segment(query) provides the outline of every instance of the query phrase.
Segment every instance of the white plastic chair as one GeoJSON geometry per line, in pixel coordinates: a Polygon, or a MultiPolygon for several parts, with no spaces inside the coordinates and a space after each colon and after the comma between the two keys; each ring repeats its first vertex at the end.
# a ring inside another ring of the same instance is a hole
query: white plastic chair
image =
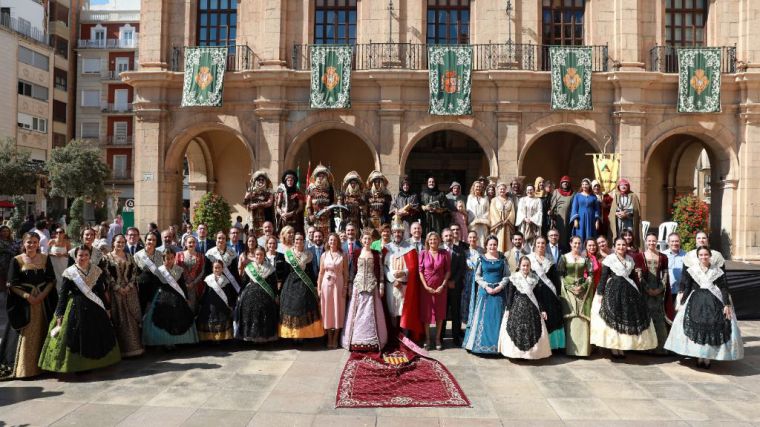
{"type": "Polygon", "coordinates": [[[641,221],[641,237],[642,241],[645,241],[646,236],[649,230],[651,224],[650,221],[641,221]]]}
{"type": "Polygon", "coordinates": [[[658,234],[658,244],[660,251],[665,251],[668,247],[667,239],[669,235],[675,231],[677,227],[677,222],[670,221],[668,222],[664,222],[659,225],[658,234]]]}

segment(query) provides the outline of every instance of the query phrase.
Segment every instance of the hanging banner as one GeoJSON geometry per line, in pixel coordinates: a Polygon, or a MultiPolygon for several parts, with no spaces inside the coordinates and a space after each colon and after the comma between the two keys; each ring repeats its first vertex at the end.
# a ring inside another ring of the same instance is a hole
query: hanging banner
{"type": "Polygon", "coordinates": [[[331,109],[350,108],[350,85],[352,54],[352,47],[348,45],[314,45],[310,47],[311,67],[310,100],[310,107],[317,109],[331,109]]]}
{"type": "Polygon", "coordinates": [[[473,52],[471,46],[462,45],[450,46],[442,45],[440,46],[429,46],[428,52],[429,86],[430,98],[429,113],[435,115],[472,115],[471,102],[471,77],[473,52]]]}
{"type": "Polygon", "coordinates": [[[550,51],[551,77],[551,109],[556,110],[592,110],[592,94],[591,89],[592,67],[592,49],[588,47],[577,47],[551,46],[550,51]]]}
{"type": "Polygon", "coordinates": [[[593,156],[593,161],[595,178],[600,184],[604,193],[610,192],[616,188],[619,177],[620,154],[616,153],[595,153],[593,156]]]}
{"type": "Polygon", "coordinates": [[[213,106],[217,107],[222,105],[223,91],[223,80],[227,62],[227,47],[185,47],[185,57],[184,80],[181,104],[182,107],[197,106],[213,106]]]}
{"type": "Polygon", "coordinates": [[[690,113],[721,112],[720,100],[721,78],[721,48],[677,48],[679,71],[678,94],[678,103],[677,108],[678,112],[690,113]]]}

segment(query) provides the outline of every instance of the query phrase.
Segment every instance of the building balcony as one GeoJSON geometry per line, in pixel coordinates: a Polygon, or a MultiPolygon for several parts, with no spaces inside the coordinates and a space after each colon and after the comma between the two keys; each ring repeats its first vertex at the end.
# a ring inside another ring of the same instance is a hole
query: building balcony
{"type": "Polygon", "coordinates": [[[135,71],[133,70],[126,70],[120,71],[112,70],[108,70],[106,71],[102,71],[100,72],[100,76],[101,80],[106,81],[121,81],[121,77],[120,76],[121,72],[135,71]]]}
{"type": "Polygon", "coordinates": [[[106,181],[109,183],[125,183],[132,182],[132,175],[131,171],[112,171],[110,179],[106,181]]]}
{"type": "MultiPolygon", "coordinates": [[[[251,49],[246,45],[236,45],[227,47],[228,54],[226,71],[237,71],[250,70],[258,68],[258,59],[251,49]]],[[[190,46],[186,47],[173,47],[171,59],[171,71],[183,72],[185,63],[185,49],[189,47],[197,47],[195,46],[190,46]]]]}
{"type": "Polygon", "coordinates": [[[85,39],[79,39],[77,45],[79,49],[133,49],[137,48],[139,39],[138,34],[135,34],[134,38],[130,39],[101,39],[97,40],[85,39]]]}
{"type": "MultiPolygon", "coordinates": [[[[677,47],[671,46],[654,46],[650,51],[650,71],[665,73],[678,73],[678,66],[677,47]]],[[[721,73],[728,74],[736,73],[737,67],[737,59],[736,46],[721,46],[721,73]]]]}
{"type": "Polygon", "coordinates": [[[104,113],[116,114],[133,113],[133,107],[132,102],[124,104],[106,103],[102,104],[101,108],[101,112],[104,113]]]}
{"type": "Polygon", "coordinates": [[[133,135],[127,135],[117,136],[111,135],[106,138],[105,143],[107,147],[117,148],[124,147],[130,147],[133,143],[133,135]]]}
{"type": "MultiPolygon", "coordinates": [[[[506,43],[501,44],[472,44],[473,51],[473,71],[512,70],[539,71],[550,71],[549,51],[552,46],[548,45],[506,43]]],[[[352,45],[353,53],[352,70],[359,70],[396,69],[401,70],[428,70],[427,52],[429,44],[401,43],[369,43],[352,45]]],[[[294,46],[291,67],[297,70],[310,70],[310,45],[298,44],[294,46]]],[[[593,54],[593,62],[592,71],[597,72],[608,71],[609,56],[607,45],[584,46],[592,48],[593,54]]]]}
{"type": "Polygon", "coordinates": [[[114,11],[92,10],[82,10],[80,13],[80,22],[87,22],[101,23],[112,22],[119,23],[134,22],[140,22],[140,11],[114,11]]]}
{"type": "Polygon", "coordinates": [[[28,22],[21,22],[17,19],[5,14],[0,14],[0,26],[17,34],[28,39],[47,45],[49,44],[48,35],[46,32],[36,27],[32,27],[28,22]]]}

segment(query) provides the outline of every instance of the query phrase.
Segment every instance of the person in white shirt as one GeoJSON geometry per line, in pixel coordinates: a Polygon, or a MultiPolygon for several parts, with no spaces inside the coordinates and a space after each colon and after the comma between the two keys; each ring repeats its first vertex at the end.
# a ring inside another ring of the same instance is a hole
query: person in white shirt
{"type": "Polygon", "coordinates": [[[424,242],[422,238],[422,227],[420,222],[415,222],[410,225],[410,234],[411,236],[408,240],[408,244],[418,251],[420,254],[424,248],[424,242]]]}
{"type": "Polygon", "coordinates": [[[39,249],[42,254],[48,254],[49,248],[49,232],[47,232],[47,222],[43,220],[40,220],[35,223],[35,227],[29,232],[35,232],[40,238],[39,245],[39,249]]]}

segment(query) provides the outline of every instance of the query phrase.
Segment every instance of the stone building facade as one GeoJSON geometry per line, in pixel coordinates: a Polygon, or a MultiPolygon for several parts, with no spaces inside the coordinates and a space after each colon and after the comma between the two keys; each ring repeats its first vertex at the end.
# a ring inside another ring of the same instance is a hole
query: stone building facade
{"type": "Polygon", "coordinates": [[[569,174],[576,182],[592,173],[589,153],[605,150],[622,154],[621,173],[641,197],[643,217],[655,227],[667,218],[674,195],[694,190],[696,164],[705,151],[710,162],[711,239],[724,253],[738,259],[760,260],[760,203],[755,195],[760,187],[760,71],[760,38],[752,29],[760,26],[760,6],[752,0],[577,0],[560,2],[548,0],[398,0],[393,2],[360,0],[246,0],[236,5],[234,43],[221,108],[180,108],[182,85],[182,46],[199,46],[210,33],[202,15],[214,0],[166,0],[142,2],[139,71],[123,73],[123,80],[134,87],[135,131],[135,197],[139,227],[156,220],[162,226],[180,221],[183,177],[188,176],[190,204],[206,191],[217,191],[234,205],[235,214],[246,214],[241,204],[249,172],[264,167],[276,182],[283,170],[320,161],[331,167],[339,179],[351,168],[366,176],[371,169],[380,169],[389,177],[392,190],[405,173],[417,180],[427,174],[463,180],[467,186],[478,174],[531,181],[537,176],[555,180],[569,174]],[[472,43],[475,50],[471,116],[453,117],[428,115],[428,76],[424,56],[426,42],[472,43]],[[328,33],[356,45],[350,110],[310,110],[309,106],[309,76],[306,45],[326,39],[325,20],[338,19],[328,33]],[[677,76],[670,46],[692,44],[723,47],[722,112],[713,114],[683,114],[676,111],[677,76]],[[550,110],[550,78],[542,46],[559,43],[594,46],[593,110],[582,113],[550,110]],[[443,37],[455,20],[454,39],[443,37]],[[330,11],[329,5],[346,7],[330,11]]]}

